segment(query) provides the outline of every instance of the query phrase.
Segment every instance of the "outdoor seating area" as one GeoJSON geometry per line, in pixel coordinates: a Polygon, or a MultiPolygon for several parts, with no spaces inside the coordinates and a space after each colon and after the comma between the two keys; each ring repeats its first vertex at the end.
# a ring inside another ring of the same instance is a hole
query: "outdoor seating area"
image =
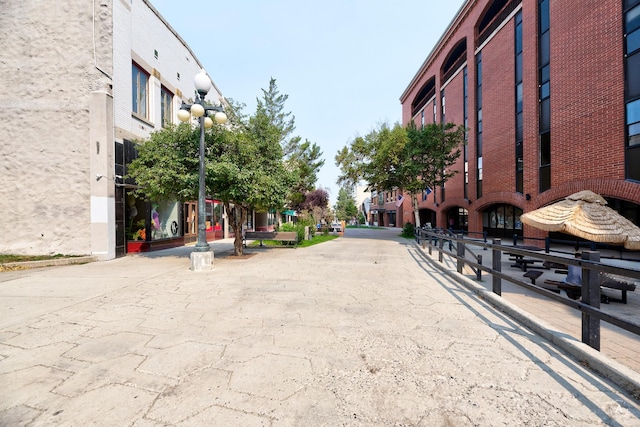
{"type": "MultiPolygon", "coordinates": [[[[627,291],[635,291],[636,287],[634,284],[621,282],[609,279],[601,281],[601,288],[609,290],[616,290],[621,292],[621,298],[616,298],[602,293],[601,303],[618,302],[623,304],[627,304],[627,291]]],[[[546,279],[543,284],[554,286],[560,290],[564,290],[569,298],[576,300],[581,297],[581,293],[582,289],[581,286],[567,283],[561,281],[557,281],[546,279]]]]}
{"type": "Polygon", "coordinates": [[[538,279],[542,274],[543,276],[543,272],[538,270],[530,270],[524,274],[523,273],[523,277],[526,277],[530,279],[532,284],[536,285],[536,279],[538,279]]]}
{"type": "MultiPolygon", "coordinates": [[[[510,262],[511,261],[515,263],[511,266],[515,268],[520,268],[524,272],[526,272],[530,265],[533,265],[538,263],[543,264],[543,260],[532,258],[525,258],[524,255],[512,252],[506,252],[506,256],[508,254],[510,262]]],[[[516,245],[518,244],[512,246],[513,248],[526,250],[529,251],[543,251],[543,248],[537,246],[529,245],[516,245]]],[[[543,265],[536,268],[548,268],[543,265]]]]}
{"type": "Polygon", "coordinates": [[[263,247],[263,240],[271,240],[284,242],[293,243],[293,247],[297,247],[297,233],[295,232],[258,231],[245,231],[243,237],[243,243],[246,248],[246,240],[260,240],[260,247],[263,247]]]}
{"type": "MultiPolygon", "coordinates": [[[[544,262],[541,260],[529,258],[525,258],[521,256],[510,257],[510,261],[513,261],[514,263],[511,267],[523,269],[522,270],[522,271],[527,272],[529,265],[532,265],[538,263],[542,264],[544,262]]],[[[540,268],[545,268],[541,266],[540,268]]]]}
{"type": "MultiPolygon", "coordinates": [[[[515,264],[510,264],[510,267],[520,269],[525,272],[522,276],[530,279],[532,284],[557,293],[564,291],[568,298],[575,300],[580,298],[582,289],[580,285],[565,282],[564,280],[568,271],[568,266],[560,263],[531,258],[525,258],[524,256],[510,253],[509,263],[515,262],[515,264]],[[543,282],[541,285],[535,282],[543,276],[543,282]],[[534,265],[534,268],[528,269],[528,265],[534,265]],[[542,265],[537,266],[538,262],[542,265]]],[[[615,302],[627,304],[628,300],[627,292],[632,292],[636,290],[636,284],[628,279],[620,276],[603,273],[601,277],[601,288],[603,291],[601,301],[603,303],[615,302]],[[620,291],[620,297],[618,298],[612,295],[611,291],[620,291]]]]}
{"type": "MultiPolygon", "coordinates": [[[[566,324],[558,321],[558,312],[578,313],[576,320],[582,324],[576,337],[589,346],[600,350],[600,334],[596,324],[611,324],[640,336],[640,293],[636,291],[640,282],[640,251],[632,250],[622,251],[615,247],[589,245],[583,252],[578,249],[586,246],[584,242],[545,239],[544,250],[517,247],[513,244],[516,239],[496,237],[489,240],[460,236],[446,236],[427,230],[421,230],[417,235],[418,242],[433,260],[454,269],[484,287],[486,291],[499,296],[559,328],[567,328],[566,324]],[[593,272],[602,276],[600,292],[582,295],[582,272],[590,271],[589,279],[593,278],[593,272]],[[517,259],[529,259],[538,261],[534,263],[523,262],[515,263],[517,259]],[[450,240],[453,245],[443,245],[444,240],[450,240]],[[615,282],[625,283],[624,287],[615,282]],[[615,302],[622,304],[609,304],[615,302]]],[[[544,239],[517,235],[517,240],[536,243],[544,239]]]]}

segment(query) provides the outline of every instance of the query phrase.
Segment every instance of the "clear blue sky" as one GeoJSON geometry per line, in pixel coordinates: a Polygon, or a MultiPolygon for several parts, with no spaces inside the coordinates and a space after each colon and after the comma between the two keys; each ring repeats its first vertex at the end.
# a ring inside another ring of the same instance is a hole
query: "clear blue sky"
{"type": "Polygon", "coordinates": [[[432,0],[327,0],[322,2],[299,0],[181,0],[151,0],[152,4],[189,45],[224,96],[246,104],[245,113],[254,113],[257,99],[268,86],[271,77],[275,78],[280,92],[289,96],[285,108],[295,116],[295,134],[318,144],[324,152],[325,165],[320,172],[317,185],[329,189],[332,206],[339,190],[336,181],[339,171],[334,160],[336,152],[359,135],[364,135],[382,123],[401,122],[401,107],[399,98],[463,3],[463,0],[436,1],[432,0]]]}

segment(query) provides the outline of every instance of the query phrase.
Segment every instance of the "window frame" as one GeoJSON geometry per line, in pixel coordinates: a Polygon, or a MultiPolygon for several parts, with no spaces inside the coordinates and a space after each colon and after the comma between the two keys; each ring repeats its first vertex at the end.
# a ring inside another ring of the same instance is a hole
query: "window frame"
{"type": "Polygon", "coordinates": [[[173,102],[174,94],[162,84],[161,89],[161,127],[165,127],[169,124],[173,124],[173,102]]]}
{"type": "Polygon", "coordinates": [[[133,61],[132,66],[132,112],[133,114],[146,120],[149,120],[149,84],[150,74],[133,61]],[[144,77],[144,82],[142,82],[140,77],[144,77]],[[140,84],[144,83],[144,85],[140,84]]]}

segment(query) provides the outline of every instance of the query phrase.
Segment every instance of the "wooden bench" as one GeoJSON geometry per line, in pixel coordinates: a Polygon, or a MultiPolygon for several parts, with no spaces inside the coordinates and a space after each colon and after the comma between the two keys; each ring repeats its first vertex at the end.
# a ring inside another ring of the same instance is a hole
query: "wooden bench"
{"type": "Polygon", "coordinates": [[[570,299],[576,300],[581,297],[581,286],[575,285],[560,281],[550,280],[545,280],[544,283],[548,285],[552,285],[557,287],[557,288],[565,291],[570,299]]]}
{"type": "Polygon", "coordinates": [[[260,245],[262,248],[264,240],[271,240],[285,242],[290,242],[294,243],[294,247],[297,247],[298,237],[296,232],[265,231],[246,231],[243,236],[244,240],[244,245],[246,248],[246,240],[260,240],[260,245]]]}
{"type": "Polygon", "coordinates": [[[618,290],[622,291],[621,292],[621,299],[616,299],[610,298],[611,301],[619,302],[627,304],[627,291],[634,291],[637,287],[633,284],[621,282],[614,279],[608,278],[603,278],[601,283],[601,287],[618,290]]]}
{"type": "MultiPolygon", "coordinates": [[[[634,291],[637,287],[632,284],[620,282],[613,279],[606,278],[601,283],[601,288],[619,290],[623,293],[620,299],[609,297],[605,295],[602,295],[601,302],[605,303],[612,302],[619,302],[627,304],[627,291],[634,291]]],[[[545,284],[555,285],[555,286],[566,291],[568,297],[575,300],[581,296],[581,286],[571,284],[559,281],[549,280],[545,280],[545,284]]]]}
{"type": "Polygon", "coordinates": [[[563,264],[551,261],[544,261],[543,263],[543,267],[550,269],[554,269],[567,270],[568,266],[565,264],[563,264]]]}

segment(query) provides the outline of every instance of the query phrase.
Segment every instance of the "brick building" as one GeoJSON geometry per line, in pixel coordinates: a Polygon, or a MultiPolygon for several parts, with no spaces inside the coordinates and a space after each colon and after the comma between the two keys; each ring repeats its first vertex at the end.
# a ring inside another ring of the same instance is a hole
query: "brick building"
{"type": "MultiPolygon", "coordinates": [[[[520,223],[520,215],[561,199],[580,190],[588,189],[604,196],[612,207],[634,222],[640,225],[640,0],[519,0],[466,0],[401,97],[403,124],[412,120],[417,124],[451,122],[464,125],[468,130],[463,153],[454,167],[458,172],[445,186],[423,195],[420,205],[420,222],[477,233],[510,237],[515,234],[541,238],[546,234],[520,223]]],[[[404,198],[402,223],[414,221],[408,197],[404,198]]]]}
{"type": "MultiPolygon", "coordinates": [[[[0,191],[0,252],[20,254],[91,254],[105,260],[125,253],[132,242],[153,244],[184,243],[191,236],[195,241],[195,229],[189,221],[195,209],[195,203],[183,205],[176,202],[144,203],[129,194],[135,183],[125,181],[126,165],[134,153],[133,141],[144,139],[170,122],[178,123],[177,112],[182,102],[194,98],[194,77],[203,67],[189,47],[148,0],[103,0],[54,3],[38,0],[24,0],[17,2],[3,2],[0,23],[4,35],[0,39],[0,73],[4,81],[0,88],[0,165],[3,181],[0,191]]],[[[207,208],[207,223],[215,224],[217,208],[211,200],[207,208]]],[[[214,85],[207,96],[209,102],[220,102],[222,93],[214,85]]]]}

